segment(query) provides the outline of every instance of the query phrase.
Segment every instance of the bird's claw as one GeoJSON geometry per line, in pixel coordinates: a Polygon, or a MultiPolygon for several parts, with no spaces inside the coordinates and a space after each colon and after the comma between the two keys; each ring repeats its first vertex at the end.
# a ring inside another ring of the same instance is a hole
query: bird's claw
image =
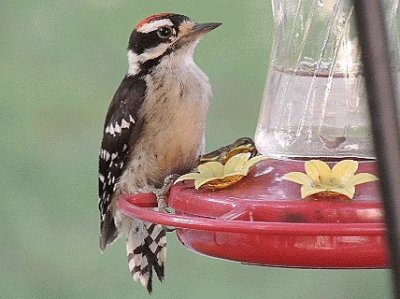
{"type": "Polygon", "coordinates": [[[169,208],[167,202],[167,198],[169,191],[175,180],[180,176],[176,174],[171,174],[164,179],[163,186],[160,188],[155,190],[155,194],[157,199],[157,203],[159,211],[168,213],[172,213],[174,211],[173,210],[169,208]]]}
{"type": "Polygon", "coordinates": [[[209,153],[203,155],[200,159],[200,164],[208,162],[215,161],[219,162],[223,164],[233,156],[239,153],[247,153],[247,152],[251,153],[251,157],[255,157],[258,153],[253,140],[248,137],[243,137],[238,139],[233,143],[222,147],[209,153]]]}
{"type": "MultiPolygon", "coordinates": [[[[155,192],[157,200],[158,210],[161,212],[170,214],[174,213],[173,209],[168,206],[167,202],[167,198],[169,191],[175,180],[180,176],[176,174],[171,174],[164,179],[163,185],[160,189],[156,189],[155,192]]],[[[167,226],[163,226],[164,230],[167,232],[171,232],[175,231],[175,228],[172,228],[167,226]]]]}

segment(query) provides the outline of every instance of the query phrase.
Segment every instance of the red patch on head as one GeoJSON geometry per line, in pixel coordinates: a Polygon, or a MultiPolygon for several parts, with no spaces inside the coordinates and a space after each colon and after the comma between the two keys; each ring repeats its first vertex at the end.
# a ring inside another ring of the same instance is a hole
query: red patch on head
{"type": "Polygon", "coordinates": [[[164,19],[168,16],[174,15],[171,13],[160,13],[148,17],[144,19],[138,24],[136,25],[135,29],[138,30],[144,25],[152,22],[157,20],[164,19]]]}

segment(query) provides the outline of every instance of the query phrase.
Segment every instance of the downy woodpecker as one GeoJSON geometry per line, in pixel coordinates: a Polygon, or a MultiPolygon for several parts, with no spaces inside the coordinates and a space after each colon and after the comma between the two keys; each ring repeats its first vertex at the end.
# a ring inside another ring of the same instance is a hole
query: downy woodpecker
{"type": "Polygon", "coordinates": [[[145,18],[135,27],[130,37],[128,47],[128,70],[113,98],[106,116],[99,160],[99,205],[101,224],[100,247],[102,251],[119,237],[125,238],[129,269],[135,281],[139,281],[151,293],[153,269],[161,282],[164,276],[164,264],[166,256],[166,233],[161,225],[128,218],[116,210],[116,202],[120,194],[125,193],[129,194],[158,191],[163,188],[164,180],[172,174],[185,174],[195,167],[205,148],[205,123],[212,92],[208,78],[193,61],[193,55],[197,44],[203,35],[221,25],[220,23],[195,23],[185,16],[171,13],[162,13],[145,18]]]}

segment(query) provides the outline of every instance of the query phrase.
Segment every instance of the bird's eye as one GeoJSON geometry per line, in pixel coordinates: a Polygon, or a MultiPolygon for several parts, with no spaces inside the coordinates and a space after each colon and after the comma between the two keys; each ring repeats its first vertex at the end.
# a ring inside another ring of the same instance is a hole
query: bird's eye
{"type": "Polygon", "coordinates": [[[163,39],[166,39],[172,36],[173,34],[173,28],[172,28],[168,26],[162,26],[164,27],[160,27],[157,31],[158,36],[163,39]]]}

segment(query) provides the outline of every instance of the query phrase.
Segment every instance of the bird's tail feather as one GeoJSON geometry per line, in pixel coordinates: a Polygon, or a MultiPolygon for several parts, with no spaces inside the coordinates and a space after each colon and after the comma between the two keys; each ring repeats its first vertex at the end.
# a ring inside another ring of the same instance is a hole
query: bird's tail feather
{"type": "Polygon", "coordinates": [[[134,280],[140,282],[151,294],[152,288],[152,283],[153,269],[161,282],[164,277],[164,264],[166,257],[166,233],[163,226],[157,224],[138,221],[136,221],[132,229],[127,236],[126,248],[127,252],[129,269],[134,280]]]}

